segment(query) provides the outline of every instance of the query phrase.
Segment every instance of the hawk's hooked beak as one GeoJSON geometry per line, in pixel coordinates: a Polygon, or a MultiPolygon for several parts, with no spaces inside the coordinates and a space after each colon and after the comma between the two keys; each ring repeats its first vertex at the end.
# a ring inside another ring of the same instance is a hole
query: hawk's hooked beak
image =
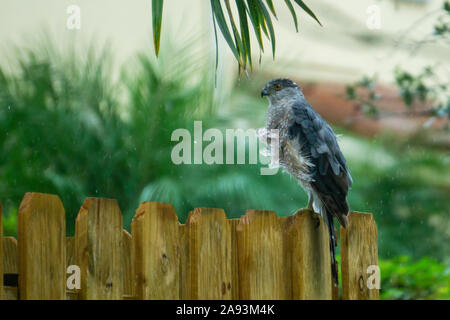
{"type": "Polygon", "coordinates": [[[264,88],[261,92],[261,97],[268,96],[269,94],[266,88],[264,88]]]}

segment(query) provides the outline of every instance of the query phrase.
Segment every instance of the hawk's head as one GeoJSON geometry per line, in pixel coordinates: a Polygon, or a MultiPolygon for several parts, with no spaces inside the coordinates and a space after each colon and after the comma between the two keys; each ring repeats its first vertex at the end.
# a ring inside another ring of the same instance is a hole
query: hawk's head
{"type": "Polygon", "coordinates": [[[301,93],[301,89],[296,83],[289,79],[285,78],[275,79],[270,81],[266,84],[261,92],[261,97],[267,96],[271,100],[279,100],[291,97],[296,94],[301,93]]]}

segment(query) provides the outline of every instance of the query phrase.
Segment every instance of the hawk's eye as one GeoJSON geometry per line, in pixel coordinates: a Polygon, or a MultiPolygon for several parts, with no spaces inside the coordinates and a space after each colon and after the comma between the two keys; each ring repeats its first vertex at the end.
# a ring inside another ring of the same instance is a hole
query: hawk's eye
{"type": "Polygon", "coordinates": [[[274,87],[275,90],[277,91],[281,90],[281,85],[279,84],[275,84],[274,87]]]}

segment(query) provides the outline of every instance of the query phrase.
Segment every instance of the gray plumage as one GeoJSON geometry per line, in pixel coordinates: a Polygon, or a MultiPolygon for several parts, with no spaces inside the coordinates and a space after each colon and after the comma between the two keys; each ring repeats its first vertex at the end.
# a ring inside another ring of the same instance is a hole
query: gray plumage
{"type": "Polygon", "coordinates": [[[348,223],[347,215],[350,210],[346,199],[347,193],[352,185],[352,178],[346,165],[346,161],[339,147],[336,136],[332,129],[312,107],[305,98],[299,86],[288,79],[275,79],[266,84],[261,93],[262,96],[267,96],[269,103],[266,130],[279,129],[279,162],[281,167],[295,178],[308,194],[309,199],[308,208],[321,215],[327,223],[330,235],[330,243],[333,277],[337,283],[337,274],[335,256],[335,237],[332,217],[336,217],[342,226],[347,227],[348,223]]]}

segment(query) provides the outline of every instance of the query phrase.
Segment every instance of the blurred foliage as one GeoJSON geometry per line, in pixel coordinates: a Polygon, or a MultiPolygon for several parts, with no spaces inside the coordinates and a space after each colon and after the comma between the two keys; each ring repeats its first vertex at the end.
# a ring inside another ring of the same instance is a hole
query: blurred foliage
{"type": "Polygon", "coordinates": [[[445,1],[443,5],[443,10],[437,19],[437,20],[434,26],[434,30],[433,35],[434,35],[440,38],[444,38],[448,39],[450,35],[450,3],[449,1],[445,1]]]}
{"type": "MultiPolygon", "coordinates": [[[[218,61],[218,49],[217,26],[239,65],[239,69],[247,70],[248,67],[252,68],[251,38],[250,25],[253,27],[254,34],[258,42],[260,53],[264,51],[263,34],[271,44],[273,57],[275,58],[276,42],[274,26],[272,20],[277,18],[275,7],[272,0],[210,0],[212,17],[216,42],[216,69],[218,61]],[[235,10],[239,19],[237,23],[233,13],[235,10]]],[[[153,35],[155,52],[158,57],[159,52],[163,11],[163,0],[152,0],[152,13],[153,35]]],[[[283,0],[292,16],[297,31],[298,33],[298,20],[295,8],[292,2],[321,25],[319,20],[311,9],[301,0],[283,0]]]]}
{"type": "MultiPolygon", "coordinates": [[[[215,90],[213,76],[210,71],[215,62],[197,53],[193,45],[177,46],[163,45],[158,61],[147,54],[141,54],[124,66],[118,78],[113,76],[112,59],[107,48],[101,51],[91,48],[80,53],[73,49],[66,51],[56,49],[51,43],[42,42],[41,47],[17,49],[9,66],[0,67],[0,153],[0,196],[3,206],[5,235],[16,235],[17,211],[24,193],[32,191],[59,194],[66,209],[68,235],[73,234],[75,217],[84,199],[89,196],[115,198],[124,212],[124,226],[128,229],[139,202],[146,200],[171,202],[177,211],[180,221],[184,222],[189,211],[196,207],[222,207],[229,217],[239,217],[248,209],[275,210],[280,217],[290,215],[306,204],[306,195],[289,175],[281,173],[271,176],[261,176],[258,165],[174,165],[170,157],[172,148],[178,142],[171,142],[171,133],[178,128],[186,128],[192,133],[194,120],[203,120],[203,128],[254,128],[263,126],[268,103],[259,98],[259,91],[264,79],[243,79],[229,92],[219,85],[215,90]]],[[[406,143],[397,143],[395,137],[387,136],[376,141],[369,141],[336,128],[343,136],[340,140],[355,182],[348,198],[353,210],[373,212],[379,228],[379,252],[382,259],[394,259],[399,254],[413,257],[407,265],[416,266],[416,261],[426,255],[448,264],[450,248],[449,190],[450,160],[445,154],[423,148],[412,148],[406,143]]],[[[436,297],[444,284],[438,276],[436,286],[430,286],[427,277],[422,284],[409,281],[401,288],[406,296],[436,297]],[[417,293],[415,287],[428,289],[427,293],[417,293]]],[[[387,298],[403,283],[390,282],[385,285],[387,298]]],[[[387,264],[388,275],[398,272],[387,264]]],[[[409,271],[407,278],[419,276],[409,271]]]]}
{"type": "MultiPolygon", "coordinates": [[[[445,72],[448,66],[444,63],[425,67],[419,74],[413,74],[398,65],[393,71],[395,81],[399,94],[403,101],[405,108],[404,112],[388,112],[384,111],[380,102],[381,95],[376,90],[377,76],[364,76],[361,80],[347,86],[346,91],[347,100],[355,101],[356,111],[362,111],[363,115],[378,119],[383,117],[402,116],[424,116],[429,118],[425,125],[427,127],[431,125],[436,119],[441,118],[446,119],[444,129],[449,130],[450,108],[450,80],[445,72]]],[[[437,16],[433,31],[428,36],[417,43],[415,48],[411,50],[414,53],[427,42],[440,41],[444,41],[448,44],[450,32],[450,2],[446,1],[442,6],[441,9],[436,11],[437,16]]],[[[428,13],[423,17],[435,16],[428,13]]]]}
{"type": "Polygon", "coordinates": [[[381,299],[441,299],[450,300],[450,266],[438,262],[438,261],[426,257],[414,262],[408,256],[400,256],[390,260],[381,260],[379,263],[381,271],[381,299]]]}
{"type": "Polygon", "coordinates": [[[394,116],[424,116],[429,118],[425,126],[430,126],[436,119],[441,118],[446,119],[444,128],[449,130],[450,108],[450,87],[448,81],[440,79],[434,67],[429,66],[423,69],[423,71],[415,75],[410,72],[405,70],[398,66],[394,71],[395,82],[397,89],[406,109],[400,112],[393,112],[383,111],[379,101],[383,96],[377,92],[376,84],[377,82],[376,76],[371,77],[365,76],[359,81],[346,87],[346,95],[348,99],[356,103],[355,107],[357,111],[361,111],[367,116],[377,119],[394,116]],[[431,104],[431,108],[426,106],[431,104]]]}

